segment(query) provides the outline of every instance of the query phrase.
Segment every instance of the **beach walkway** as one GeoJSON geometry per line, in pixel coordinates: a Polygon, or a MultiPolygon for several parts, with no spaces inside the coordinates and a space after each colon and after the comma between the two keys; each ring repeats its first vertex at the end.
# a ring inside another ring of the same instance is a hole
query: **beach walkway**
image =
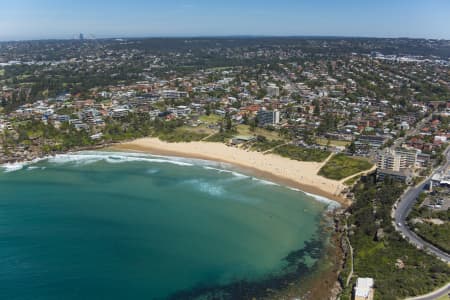
{"type": "Polygon", "coordinates": [[[273,152],[273,150],[274,150],[280,147],[285,146],[291,144],[289,143],[286,143],[279,145],[272,148],[261,153],[266,154],[273,152]]]}
{"type": "Polygon", "coordinates": [[[375,171],[376,171],[377,167],[375,164],[373,167],[368,170],[357,173],[349,176],[341,180],[340,181],[341,184],[343,184],[347,181],[351,179],[359,176],[363,176],[371,173],[375,171]]]}

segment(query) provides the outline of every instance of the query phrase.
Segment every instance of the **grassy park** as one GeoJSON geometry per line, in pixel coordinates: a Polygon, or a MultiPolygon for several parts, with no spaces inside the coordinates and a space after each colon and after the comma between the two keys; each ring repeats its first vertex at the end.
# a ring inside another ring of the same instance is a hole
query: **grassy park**
{"type": "Polygon", "coordinates": [[[319,171],[319,175],[330,179],[337,180],[341,180],[350,176],[357,173],[368,170],[373,166],[371,163],[363,159],[349,157],[344,154],[337,154],[331,158],[323,168],[319,171]]]}

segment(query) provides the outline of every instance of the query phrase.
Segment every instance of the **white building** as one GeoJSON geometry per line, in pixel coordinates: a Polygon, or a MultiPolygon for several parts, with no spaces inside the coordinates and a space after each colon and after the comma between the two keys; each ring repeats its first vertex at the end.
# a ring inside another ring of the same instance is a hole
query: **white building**
{"type": "Polygon", "coordinates": [[[399,130],[403,130],[406,131],[410,129],[410,125],[405,121],[402,122],[398,125],[397,126],[399,130]]]}
{"type": "Polygon", "coordinates": [[[398,171],[402,170],[416,167],[417,163],[418,151],[414,149],[411,150],[400,148],[394,150],[392,149],[387,149],[378,153],[377,164],[378,169],[390,170],[398,172],[398,171]]]}
{"type": "Polygon", "coordinates": [[[280,93],[280,91],[279,87],[272,83],[270,83],[267,87],[267,95],[270,97],[279,97],[280,93]]]}
{"type": "Polygon", "coordinates": [[[372,300],[374,296],[374,280],[371,278],[358,278],[357,281],[354,291],[355,295],[354,299],[357,300],[372,300]]]}
{"type": "Polygon", "coordinates": [[[111,117],[116,118],[120,118],[128,116],[129,112],[130,112],[129,109],[123,108],[116,108],[110,113],[111,117]]]}
{"type": "Polygon", "coordinates": [[[439,142],[446,143],[447,141],[447,136],[435,136],[434,139],[435,142],[439,142]]]}
{"type": "Polygon", "coordinates": [[[167,109],[168,111],[173,113],[175,116],[179,117],[188,116],[191,112],[191,108],[190,108],[186,106],[178,106],[174,108],[172,107],[171,107],[167,109]]]}
{"type": "Polygon", "coordinates": [[[166,99],[173,99],[188,98],[189,96],[190,95],[186,92],[173,90],[164,90],[161,92],[161,96],[166,99]]]}

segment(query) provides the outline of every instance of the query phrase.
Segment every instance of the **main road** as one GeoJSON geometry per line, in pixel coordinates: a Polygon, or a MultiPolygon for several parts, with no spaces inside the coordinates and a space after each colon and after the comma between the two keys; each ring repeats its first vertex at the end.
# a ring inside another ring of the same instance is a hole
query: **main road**
{"type": "Polygon", "coordinates": [[[393,215],[394,219],[394,225],[396,230],[413,245],[428,252],[429,253],[434,255],[445,262],[450,263],[450,255],[444,251],[425,241],[409,228],[406,222],[406,218],[411,211],[419,195],[430,182],[433,175],[440,173],[445,172],[450,164],[450,147],[448,147],[444,153],[446,159],[446,163],[438,168],[428,177],[423,181],[417,185],[408,189],[401,197],[394,207],[393,215]]]}

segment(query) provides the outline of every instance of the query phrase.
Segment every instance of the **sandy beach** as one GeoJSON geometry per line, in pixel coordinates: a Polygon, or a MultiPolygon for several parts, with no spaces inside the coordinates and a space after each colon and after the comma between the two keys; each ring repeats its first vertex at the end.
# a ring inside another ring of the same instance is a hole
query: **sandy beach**
{"type": "Polygon", "coordinates": [[[327,179],[317,174],[324,163],[310,162],[302,162],[286,158],[272,154],[265,154],[244,150],[219,143],[196,142],[186,143],[170,143],[164,142],[156,138],[143,138],[137,140],[116,145],[110,149],[125,151],[147,152],[151,154],[186,157],[217,161],[228,163],[245,169],[260,177],[295,188],[299,188],[303,191],[328,198],[337,201],[345,206],[349,205],[349,201],[340,196],[345,186],[338,181],[327,179]]]}

